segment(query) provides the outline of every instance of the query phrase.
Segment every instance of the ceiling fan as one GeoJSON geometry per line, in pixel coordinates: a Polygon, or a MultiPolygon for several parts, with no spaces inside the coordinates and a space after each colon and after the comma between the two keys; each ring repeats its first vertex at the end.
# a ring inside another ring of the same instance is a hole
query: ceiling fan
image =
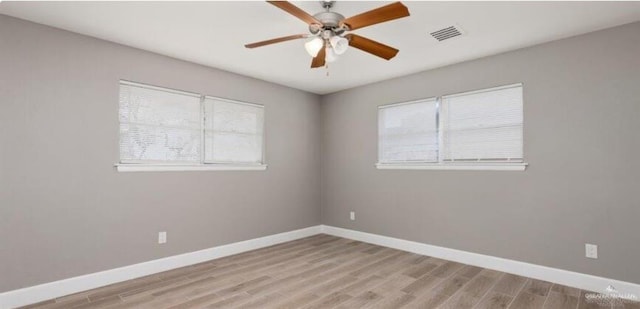
{"type": "Polygon", "coordinates": [[[327,62],[332,62],[336,60],[338,55],[343,54],[349,46],[356,48],[387,60],[396,56],[398,50],[394,48],[350,32],[357,29],[409,16],[409,11],[400,1],[347,18],[336,12],[330,11],[336,1],[320,1],[325,11],[312,16],[291,3],[287,1],[266,1],[271,4],[293,15],[308,24],[310,34],[297,34],[244,45],[248,48],[254,48],[291,40],[310,38],[305,44],[305,48],[312,58],[311,68],[323,67],[327,62]]]}

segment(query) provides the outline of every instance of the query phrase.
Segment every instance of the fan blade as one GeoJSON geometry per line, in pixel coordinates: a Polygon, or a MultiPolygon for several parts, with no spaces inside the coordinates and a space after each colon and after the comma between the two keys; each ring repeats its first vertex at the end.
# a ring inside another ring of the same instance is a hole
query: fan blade
{"type": "Polygon", "coordinates": [[[300,34],[296,35],[293,35],[282,37],[272,39],[253,43],[244,45],[247,48],[254,48],[264,46],[266,45],[278,43],[286,41],[298,39],[306,38],[309,36],[306,34],[300,34]]]}
{"type": "Polygon", "coordinates": [[[324,66],[325,64],[326,50],[324,46],[322,47],[318,53],[317,56],[312,59],[311,68],[316,68],[324,66]]]}
{"type": "Polygon", "coordinates": [[[400,2],[396,2],[391,4],[375,9],[350,17],[343,20],[341,24],[348,26],[349,30],[353,30],[384,22],[400,18],[409,16],[410,14],[407,7],[400,2]]]}
{"type": "Polygon", "coordinates": [[[383,44],[355,34],[349,34],[345,36],[349,41],[349,45],[353,47],[372,54],[385,59],[388,60],[396,56],[399,50],[389,46],[383,44]]]}
{"type": "Polygon", "coordinates": [[[309,25],[314,24],[322,25],[322,23],[312,16],[296,6],[287,1],[266,1],[269,3],[291,14],[300,19],[309,25]]]}

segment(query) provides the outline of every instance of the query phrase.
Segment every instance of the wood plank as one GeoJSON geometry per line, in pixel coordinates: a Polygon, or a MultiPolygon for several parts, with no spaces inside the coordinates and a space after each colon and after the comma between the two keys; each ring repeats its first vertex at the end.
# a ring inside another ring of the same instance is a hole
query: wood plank
{"type": "Polygon", "coordinates": [[[579,299],[577,296],[573,296],[562,293],[554,292],[556,291],[551,291],[549,294],[547,299],[544,305],[544,308],[552,309],[557,308],[577,308],[579,299]]]}
{"type": "Polygon", "coordinates": [[[355,282],[341,289],[342,293],[348,294],[352,296],[355,296],[370,290],[379,285],[384,281],[384,278],[380,277],[376,275],[371,275],[373,276],[366,277],[355,282]]]}
{"type": "Polygon", "coordinates": [[[274,304],[273,308],[289,309],[300,308],[320,298],[319,296],[313,293],[308,292],[308,293],[299,294],[294,297],[289,298],[281,302],[274,304]]]}
{"type": "MultiPolygon", "coordinates": [[[[191,299],[187,301],[168,307],[170,309],[185,309],[198,308],[202,308],[206,306],[223,300],[223,297],[215,293],[211,293],[197,298],[191,299]]],[[[129,301],[125,301],[125,304],[130,303],[129,301]]],[[[136,307],[131,307],[134,308],[136,307]]]]}
{"type": "Polygon", "coordinates": [[[509,304],[510,304],[514,297],[508,295],[490,291],[490,292],[486,294],[480,302],[474,309],[501,309],[508,308],[509,304]]]}
{"type": "Polygon", "coordinates": [[[547,296],[551,288],[552,284],[552,283],[535,279],[529,279],[525,285],[523,289],[523,291],[529,293],[538,295],[543,296],[547,296]]]}
{"type": "Polygon", "coordinates": [[[450,276],[465,266],[465,265],[455,262],[447,262],[442,265],[438,267],[430,273],[433,276],[441,278],[446,278],[450,276]]]}
{"type": "Polygon", "coordinates": [[[452,276],[420,296],[410,303],[409,304],[409,308],[434,308],[439,306],[446,301],[463,287],[470,279],[462,276],[452,276]]]}
{"type": "Polygon", "coordinates": [[[227,308],[231,307],[240,302],[250,299],[251,295],[250,295],[246,293],[239,293],[241,294],[236,294],[228,298],[224,298],[223,300],[219,301],[204,307],[205,308],[211,309],[216,308],[227,308]]]}
{"type": "Polygon", "coordinates": [[[338,308],[342,309],[361,308],[366,305],[372,305],[382,300],[383,298],[381,295],[371,291],[367,291],[350,299],[338,306],[338,308]]]}
{"type": "MultiPolygon", "coordinates": [[[[483,269],[483,268],[468,265],[466,266],[458,272],[458,275],[465,276],[465,277],[472,278],[479,274],[483,269]]],[[[490,276],[486,276],[484,277],[488,277],[490,276]]]]}
{"type": "Polygon", "coordinates": [[[350,295],[344,294],[340,292],[334,292],[319,299],[301,308],[308,309],[320,309],[336,307],[338,305],[352,298],[350,295]]]}
{"type": "Polygon", "coordinates": [[[424,275],[424,276],[414,281],[410,284],[401,289],[402,291],[409,294],[416,295],[421,294],[421,291],[430,290],[434,286],[440,283],[442,279],[432,276],[428,275],[424,275]]]}
{"type": "Polygon", "coordinates": [[[513,309],[538,309],[543,307],[546,297],[540,295],[528,293],[523,291],[523,292],[519,293],[509,307],[513,309]]]}
{"type": "Polygon", "coordinates": [[[235,307],[245,309],[254,308],[258,309],[261,308],[271,307],[273,303],[275,303],[283,299],[285,297],[277,291],[273,293],[269,294],[259,297],[251,297],[248,302],[242,303],[235,307]]]}
{"type": "Polygon", "coordinates": [[[580,295],[580,289],[575,288],[562,285],[558,284],[554,284],[552,287],[552,291],[571,296],[579,297],[580,295]]]}
{"type": "Polygon", "coordinates": [[[384,295],[382,300],[374,303],[366,304],[362,307],[363,309],[368,308],[400,308],[412,302],[416,297],[413,295],[398,291],[394,291],[396,292],[387,293],[384,295]]]}
{"type": "Polygon", "coordinates": [[[441,308],[448,308],[452,309],[461,308],[471,308],[480,302],[481,299],[494,284],[497,279],[484,276],[477,276],[464,286],[461,291],[457,292],[442,305],[441,308]]]}
{"type": "Polygon", "coordinates": [[[419,264],[414,266],[409,269],[406,270],[403,274],[404,274],[410,277],[415,278],[417,279],[426,274],[438,267],[438,264],[426,262],[425,263],[419,264]]]}
{"type": "Polygon", "coordinates": [[[495,292],[515,297],[527,281],[527,278],[511,274],[504,274],[497,283],[492,290],[495,292]]]}

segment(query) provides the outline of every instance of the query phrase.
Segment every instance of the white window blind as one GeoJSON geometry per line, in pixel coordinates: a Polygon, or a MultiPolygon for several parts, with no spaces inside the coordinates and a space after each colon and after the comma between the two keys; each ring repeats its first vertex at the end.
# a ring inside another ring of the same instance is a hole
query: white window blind
{"type": "Polygon", "coordinates": [[[379,160],[377,166],[382,169],[465,169],[488,170],[524,170],[527,164],[523,162],[523,89],[522,84],[511,85],[404,103],[379,106],[379,160]]]}
{"type": "Polygon", "coordinates": [[[156,169],[149,168],[145,170],[178,170],[168,168],[186,166],[194,170],[263,170],[266,166],[263,159],[264,107],[259,105],[211,97],[131,82],[121,81],[119,114],[120,126],[120,162],[119,169],[141,171],[142,167],[169,166],[156,169]]]}
{"type": "Polygon", "coordinates": [[[441,161],[499,161],[522,162],[523,154],[523,94],[521,85],[514,85],[441,97],[440,126],[442,134],[441,161]]]}
{"type": "Polygon", "coordinates": [[[119,110],[120,130],[120,153],[121,163],[199,163],[201,156],[201,126],[200,95],[179,92],[123,82],[120,86],[120,106],[119,110]]]}
{"type": "Polygon", "coordinates": [[[437,108],[437,103],[435,99],[429,99],[421,101],[383,106],[379,107],[379,159],[381,163],[406,162],[438,162],[438,137],[436,116],[437,108]]]}
{"type": "Polygon", "coordinates": [[[214,98],[206,97],[204,102],[205,112],[205,163],[263,163],[263,138],[264,110],[263,106],[214,98]]]}

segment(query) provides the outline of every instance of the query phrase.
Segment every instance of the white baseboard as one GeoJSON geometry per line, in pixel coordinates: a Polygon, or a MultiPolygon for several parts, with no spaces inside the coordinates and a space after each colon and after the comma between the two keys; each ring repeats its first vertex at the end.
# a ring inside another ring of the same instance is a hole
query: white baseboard
{"type": "Polygon", "coordinates": [[[234,243],[118,268],[11,291],[0,294],[0,308],[4,309],[22,306],[108,285],[206,261],[323,233],[429,256],[538,279],[601,293],[606,293],[605,288],[610,285],[615,286],[620,296],[640,297],[640,285],[632,283],[522,262],[411,241],[325,225],[319,225],[306,228],[234,243]]]}
{"type": "Polygon", "coordinates": [[[345,238],[356,240],[418,254],[425,255],[466,264],[542,280],[599,293],[611,294],[605,289],[610,285],[616,288],[618,296],[637,301],[640,296],[640,284],[632,283],[585,274],[512,260],[475,253],[442,247],[411,241],[368,233],[330,226],[322,225],[322,233],[345,238]]]}
{"type": "Polygon", "coordinates": [[[149,275],[214,259],[294,240],[314,235],[321,233],[321,225],[306,228],[278,234],[253,239],[183,254],[168,257],[132,265],[104,271],[71,278],[7,292],[0,294],[0,308],[12,308],[31,304],[71,294],[149,275]]]}

